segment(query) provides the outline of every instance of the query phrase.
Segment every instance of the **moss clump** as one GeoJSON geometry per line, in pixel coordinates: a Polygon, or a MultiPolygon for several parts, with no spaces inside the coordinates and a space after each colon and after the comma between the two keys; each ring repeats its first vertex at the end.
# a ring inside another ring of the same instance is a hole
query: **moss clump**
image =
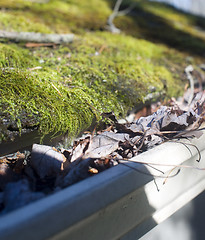
{"type": "MultiPolygon", "coordinates": [[[[157,43],[162,43],[167,45],[171,47],[192,55],[197,56],[201,56],[201,53],[205,51],[205,47],[204,43],[205,39],[204,28],[205,22],[203,18],[198,17],[183,13],[167,5],[159,3],[147,1],[137,1],[135,9],[128,16],[124,16],[116,18],[115,21],[116,26],[120,28],[125,33],[138,38],[142,38],[157,43]]],[[[126,3],[125,7],[135,0],[128,0],[130,1],[125,1],[126,3]]]]}
{"type": "MultiPolygon", "coordinates": [[[[115,2],[115,0],[111,1],[101,0],[97,1],[93,0],[89,1],[82,0],[76,1],[71,0],[67,1],[63,1],[51,0],[47,3],[42,3],[17,0],[18,1],[9,0],[7,1],[1,1],[0,28],[18,31],[29,31],[51,33],[55,32],[60,33],[71,32],[79,34],[83,34],[87,31],[105,30],[106,22],[108,17],[111,13],[115,2]]],[[[205,26],[205,22],[203,18],[193,16],[176,10],[164,4],[142,0],[128,0],[122,2],[122,9],[134,2],[136,2],[136,6],[130,14],[121,17],[117,17],[114,21],[117,27],[118,27],[125,33],[132,36],[156,42],[162,43],[193,55],[200,55],[205,49],[204,45],[205,35],[203,30],[205,26]]]]}
{"type": "Polygon", "coordinates": [[[23,31],[28,32],[33,32],[48,33],[52,33],[53,31],[47,26],[46,25],[39,22],[34,19],[29,19],[25,16],[21,14],[13,13],[4,13],[4,12],[0,14],[0,29],[10,31],[15,31],[19,32],[23,31]]]}
{"type": "MultiPolygon", "coordinates": [[[[186,65],[186,57],[192,52],[196,57],[204,48],[203,34],[197,35],[191,30],[196,21],[189,15],[182,14],[162,4],[158,4],[155,10],[156,3],[140,1],[130,15],[116,18],[114,23],[124,32],[120,35],[114,35],[104,30],[107,18],[111,14],[114,1],[99,0],[99,1],[92,0],[88,2],[83,0],[77,1],[72,0],[62,1],[51,0],[47,3],[31,3],[31,1],[13,0],[2,1],[0,12],[0,28],[10,31],[31,31],[47,33],[56,33],[73,32],[79,34],[72,44],[50,48],[25,49],[22,43],[18,44],[5,43],[0,44],[0,122],[3,129],[0,133],[0,138],[5,138],[6,127],[21,131],[25,128],[38,128],[43,136],[48,133],[67,132],[71,135],[75,135],[80,131],[91,125],[94,118],[99,118],[102,112],[114,111],[117,116],[123,116],[140,102],[144,102],[148,93],[159,93],[165,97],[176,96],[183,92],[183,82],[179,77],[186,65]],[[179,21],[184,27],[179,29],[179,21]],[[176,16],[172,23],[171,18],[176,16]]],[[[132,1],[128,0],[123,2],[125,7],[132,1]]]]}
{"type": "MultiPolygon", "coordinates": [[[[50,50],[46,52],[45,49],[36,51],[35,54],[46,60],[42,66],[53,68],[63,76],[69,79],[68,85],[73,86],[77,86],[95,91],[89,94],[101,104],[100,111],[106,111],[110,105],[115,112],[122,115],[135,106],[151,91],[161,92],[168,96],[172,94],[178,95],[181,89],[179,85],[180,80],[176,86],[176,78],[174,83],[173,78],[166,66],[171,67],[169,62],[163,66],[162,61],[167,48],[161,46],[157,46],[149,42],[122,35],[120,36],[104,32],[97,32],[93,33],[88,33],[79,41],[75,42],[68,47],[61,47],[58,49],[50,50]],[[114,104],[109,104],[109,102],[114,104]]],[[[182,57],[179,53],[177,57],[182,57]]]]}
{"type": "Polygon", "coordinates": [[[1,97],[0,103],[1,113],[1,119],[5,118],[10,119],[10,123],[12,123],[12,127],[21,131],[22,128],[37,126],[42,133],[44,135],[51,132],[69,132],[71,136],[78,133],[78,131],[90,125],[95,114],[88,104],[93,105],[91,97],[84,92],[84,90],[77,88],[73,89],[64,87],[60,84],[57,85],[54,80],[55,74],[43,72],[41,73],[31,73],[27,71],[1,70],[0,75],[1,87],[0,91],[1,97]],[[56,84],[59,88],[55,87],[56,84]]]}
{"type": "Polygon", "coordinates": [[[31,53],[30,52],[16,46],[17,45],[11,44],[13,45],[0,44],[0,68],[21,68],[19,69],[25,68],[29,68],[34,66],[37,64],[37,60],[35,58],[31,57],[31,53]]]}
{"type": "Polygon", "coordinates": [[[15,1],[10,0],[6,1],[2,1],[1,7],[7,11],[0,17],[1,27],[5,28],[7,27],[12,30],[20,31],[21,28],[24,31],[31,31],[46,32],[53,31],[58,33],[71,32],[69,31],[76,33],[83,32],[87,29],[96,30],[104,28],[107,18],[111,12],[111,10],[106,2],[102,0],[98,1],[92,0],[88,2],[83,0],[75,1],[66,1],[50,0],[49,3],[38,3],[36,2],[32,3],[29,1],[15,1]]]}
{"type": "Polygon", "coordinates": [[[166,48],[162,47],[157,47],[153,44],[143,40],[138,40],[123,35],[119,36],[104,32],[97,32],[93,33],[88,33],[81,39],[68,46],[60,46],[54,49],[46,48],[35,49],[34,51],[29,51],[17,46],[1,44],[2,53],[2,57],[0,77],[1,84],[0,91],[1,96],[0,105],[2,114],[1,118],[9,119],[13,127],[19,130],[30,127],[38,127],[43,135],[53,132],[64,132],[68,131],[70,135],[75,135],[84,128],[90,126],[94,117],[99,117],[100,113],[108,111],[113,111],[118,115],[124,116],[126,112],[135,106],[141,101],[143,101],[145,96],[152,91],[161,92],[168,96],[172,94],[179,94],[180,89],[173,85],[173,78],[169,71],[158,63],[161,59],[166,48]],[[40,65],[42,69],[31,71],[26,69],[40,65]],[[151,62],[154,58],[155,64],[151,62]]]}

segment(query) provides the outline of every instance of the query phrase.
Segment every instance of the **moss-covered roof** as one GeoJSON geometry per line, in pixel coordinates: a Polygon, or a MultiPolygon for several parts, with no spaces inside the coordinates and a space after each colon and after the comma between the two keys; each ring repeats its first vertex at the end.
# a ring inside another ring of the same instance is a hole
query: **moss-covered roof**
{"type": "MultiPolygon", "coordinates": [[[[4,1],[0,0],[0,29],[8,31],[25,31],[47,33],[75,33],[74,43],[48,47],[25,48],[25,43],[16,43],[1,39],[0,44],[0,129],[0,139],[3,140],[9,137],[8,129],[22,131],[29,128],[38,128],[43,135],[53,132],[67,132],[73,136],[82,130],[90,126],[94,118],[99,118],[102,112],[114,111],[117,116],[125,116],[128,111],[142,102],[149,93],[160,92],[163,97],[177,96],[182,93],[184,86],[182,76],[183,70],[190,60],[197,64],[202,58],[201,54],[205,49],[205,33],[194,26],[199,24],[201,28],[205,25],[204,19],[191,16],[175,10],[162,4],[136,0],[137,4],[130,14],[116,18],[115,23],[123,32],[119,35],[115,35],[105,30],[106,21],[111,12],[115,1],[95,0],[86,1],[64,0],[59,1],[51,0],[46,3],[37,3],[33,1],[11,0],[4,1]]],[[[124,7],[134,1],[124,1],[124,7]]]]}

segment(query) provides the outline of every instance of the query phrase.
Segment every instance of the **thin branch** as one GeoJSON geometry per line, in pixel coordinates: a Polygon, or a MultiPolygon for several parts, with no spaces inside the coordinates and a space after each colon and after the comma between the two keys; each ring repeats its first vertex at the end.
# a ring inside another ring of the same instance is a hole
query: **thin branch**
{"type": "Polygon", "coordinates": [[[118,14],[120,6],[123,0],[117,0],[113,10],[113,14],[118,14]]]}
{"type": "Polygon", "coordinates": [[[188,149],[191,154],[192,157],[192,152],[191,151],[187,146],[187,145],[192,146],[195,148],[198,153],[199,157],[199,158],[195,161],[200,162],[201,158],[201,154],[199,149],[196,145],[189,143],[178,142],[174,141],[169,141],[175,143],[179,143],[183,145],[188,149]]]}
{"type": "Polygon", "coordinates": [[[42,4],[47,3],[51,0],[26,0],[32,2],[33,3],[37,3],[42,4]]]}
{"type": "Polygon", "coordinates": [[[125,9],[118,12],[117,16],[122,16],[126,15],[133,10],[136,4],[134,3],[132,3],[129,7],[125,9]]]}
{"type": "MultiPolygon", "coordinates": [[[[178,171],[172,175],[167,176],[157,175],[152,174],[148,172],[142,171],[144,170],[138,169],[136,166],[136,168],[133,166],[127,164],[123,162],[119,162],[120,164],[132,169],[143,174],[154,177],[155,178],[163,178],[165,179],[174,177],[178,175],[180,171],[180,169],[176,170],[178,171]]],[[[159,171],[161,170],[155,169],[159,171]]]]}
{"type": "Polygon", "coordinates": [[[56,86],[51,82],[52,87],[57,91],[60,96],[62,96],[61,92],[60,92],[56,86]]]}
{"type": "Polygon", "coordinates": [[[121,4],[123,0],[117,0],[114,7],[112,14],[108,17],[107,23],[107,27],[106,28],[113,33],[120,33],[121,31],[120,29],[115,26],[113,22],[116,17],[118,16],[122,16],[127,14],[135,7],[135,3],[130,5],[129,7],[123,10],[119,11],[121,4]]]}
{"type": "Polygon", "coordinates": [[[186,168],[198,170],[203,171],[205,171],[205,168],[202,168],[189,165],[185,165],[169,164],[164,164],[156,163],[146,162],[130,159],[122,159],[122,160],[130,162],[134,162],[139,164],[148,165],[148,166],[151,165],[158,166],[169,167],[173,167],[186,168]]]}
{"type": "Polygon", "coordinates": [[[190,84],[190,88],[191,92],[188,100],[188,105],[190,106],[191,103],[194,97],[194,81],[192,76],[191,73],[194,69],[193,69],[192,65],[190,65],[186,67],[185,70],[186,75],[188,80],[189,80],[190,84]]]}
{"type": "Polygon", "coordinates": [[[30,32],[12,32],[1,30],[0,31],[0,38],[4,38],[13,40],[18,42],[21,41],[30,42],[49,43],[54,43],[58,44],[65,43],[69,43],[73,41],[74,37],[74,35],[72,34],[46,34],[30,32]]]}

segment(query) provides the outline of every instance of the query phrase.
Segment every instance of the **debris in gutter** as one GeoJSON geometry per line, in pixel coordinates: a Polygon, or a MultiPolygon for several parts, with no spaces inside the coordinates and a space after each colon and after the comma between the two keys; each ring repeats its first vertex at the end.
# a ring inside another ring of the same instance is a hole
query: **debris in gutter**
{"type": "Polygon", "coordinates": [[[202,134],[200,126],[205,121],[205,92],[202,91],[194,93],[192,102],[189,108],[184,111],[183,106],[187,106],[173,99],[170,101],[169,106],[161,106],[152,114],[145,117],[141,117],[135,121],[130,123],[119,123],[113,113],[104,113],[103,117],[109,119],[110,124],[106,129],[93,135],[89,133],[74,142],[73,147],[69,149],[56,149],[50,146],[34,144],[31,153],[26,152],[22,153],[18,152],[0,158],[0,208],[1,214],[4,214],[61,189],[71,185],[89,177],[97,174],[116,165],[120,164],[143,152],[148,150],[166,141],[175,139],[199,137],[202,134]]]}
{"type": "Polygon", "coordinates": [[[45,196],[45,194],[41,192],[35,192],[30,190],[30,188],[28,180],[24,178],[25,179],[20,180],[17,182],[8,183],[5,188],[4,193],[2,200],[3,200],[3,205],[5,206],[2,212],[3,213],[9,212],[20,207],[22,207],[29,203],[39,199],[45,196]]]}

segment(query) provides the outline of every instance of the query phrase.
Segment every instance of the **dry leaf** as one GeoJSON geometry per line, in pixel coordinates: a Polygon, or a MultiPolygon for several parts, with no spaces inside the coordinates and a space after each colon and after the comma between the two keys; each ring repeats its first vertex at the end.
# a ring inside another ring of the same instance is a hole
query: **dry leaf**
{"type": "Polygon", "coordinates": [[[70,161],[72,162],[79,158],[83,156],[86,150],[87,150],[90,143],[90,136],[86,136],[84,139],[80,139],[80,140],[75,142],[73,148],[73,150],[71,154],[71,159],[70,161]]]}
{"type": "Polygon", "coordinates": [[[30,163],[33,168],[36,172],[40,178],[44,178],[47,176],[55,176],[60,173],[63,169],[63,164],[66,160],[65,156],[61,153],[57,151],[53,148],[49,146],[34,144],[32,148],[31,157],[30,163]]]}
{"type": "Polygon", "coordinates": [[[103,132],[103,133],[94,137],[93,138],[88,148],[83,157],[84,158],[106,158],[106,157],[117,149],[119,145],[119,142],[123,142],[129,139],[129,135],[125,133],[124,133],[105,132],[103,132]]]}

